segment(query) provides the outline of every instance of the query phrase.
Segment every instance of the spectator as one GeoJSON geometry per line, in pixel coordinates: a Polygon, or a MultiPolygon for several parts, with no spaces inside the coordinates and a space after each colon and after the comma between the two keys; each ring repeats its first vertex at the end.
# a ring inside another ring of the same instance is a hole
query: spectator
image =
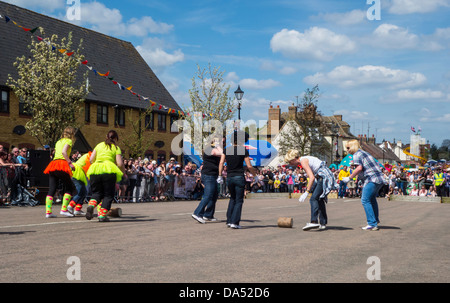
{"type": "Polygon", "coordinates": [[[344,166],[340,171],[338,176],[339,184],[339,190],[338,197],[340,198],[344,198],[346,191],[347,187],[347,183],[343,182],[341,182],[342,180],[342,178],[347,177],[351,174],[350,173],[347,166],[344,166]]]}
{"type": "Polygon", "coordinates": [[[435,171],[436,171],[434,175],[434,184],[433,184],[436,190],[438,196],[442,197],[445,196],[445,187],[444,174],[442,171],[441,167],[437,167],[435,171]]]}
{"type": "Polygon", "coordinates": [[[410,195],[411,196],[419,196],[419,190],[417,185],[415,184],[410,192],[409,196],[410,195]]]}
{"type": "Polygon", "coordinates": [[[279,179],[279,176],[277,175],[275,176],[274,185],[274,191],[278,193],[280,192],[280,183],[281,183],[279,179]]]}
{"type": "Polygon", "coordinates": [[[432,184],[432,186],[430,186],[427,196],[430,197],[436,197],[437,195],[437,193],[435,188],[432,184]]]}
{"type": "Polygon", "coordinates": [[[425,186],[426,185],[422,185],[420,190],[418,194],[419,196],[423,197],[427,196],[428,192],[425,186]]]}

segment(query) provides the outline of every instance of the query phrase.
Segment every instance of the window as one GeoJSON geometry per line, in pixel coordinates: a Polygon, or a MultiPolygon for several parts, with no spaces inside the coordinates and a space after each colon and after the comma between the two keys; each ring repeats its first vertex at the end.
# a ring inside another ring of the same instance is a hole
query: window
{"type": "Polygon", "coordinates": [[[166,131],[166,115],[164,114],[158,114],[158,130],[162,131],[166,131]]]}
{"type": "Polygon", "coordinates": [[[149,130],[153,130],[154,128],[154,124],[153,113],[152,113],[145,115],[145,128],[149,130]]]}
{"type": "Polygon", "coordinates": [[[115,125],[121,126],[125,126],[125,111],[124,109],[119,107],[115,107],[115,125]]]}
{"type": "Polygon", "coordinates": [[[0,103],[1,101],[0,108],[0,113],[9,113],[9,89],[1,88],[0,87],[1,96],[0,103]]]}
{"type": "Polygon", "coordinates": [[[23,98],[20,98],[19,101],[19,114],[21,115],[25,115],[30,116],[32,115],[32,111],[30,106],[27,105],[29,104],[21,99],[23,98]]]}
{"type": "MultiPolygon", "coordinates": [[[[174,122],[178,120],[178,116],[172,116],[174,115],[170,116],[170,131],[176,133],[180,132],[178,131],[178,127],[175,129],[177,129],[176,131],[172,131],[172,126],[174,122]]],[[[179,126],[182,124],[178,124],[179,126]]]]}
{"type": "Polygon", "coordinates": [[[108,106],[104,105],[98,105],[97,108],[97,123],[106,124],[108,124],[108,106]]]}
{"type": "Polygon", "coordinates": [[[90,122],[90,103],[85,103],[85,122],[90,122]]]}

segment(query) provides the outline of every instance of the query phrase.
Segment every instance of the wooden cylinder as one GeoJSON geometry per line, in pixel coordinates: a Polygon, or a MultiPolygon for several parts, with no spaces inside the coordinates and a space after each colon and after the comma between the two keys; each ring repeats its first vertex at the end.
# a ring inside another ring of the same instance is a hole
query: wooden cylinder
{"type": "Polygon", "coordinates": [[[121,217],[122,215],[122,209],[120,208],[111,208],[109,212],[107,214],[108,216],[115,217],[121,217]]]}
{"type": "Polygon", "coordinates": [[[293,218],[285,217],[282,217],[278,218],[278,227],[288,228],[292,228],[293,224],[293,218]]]}

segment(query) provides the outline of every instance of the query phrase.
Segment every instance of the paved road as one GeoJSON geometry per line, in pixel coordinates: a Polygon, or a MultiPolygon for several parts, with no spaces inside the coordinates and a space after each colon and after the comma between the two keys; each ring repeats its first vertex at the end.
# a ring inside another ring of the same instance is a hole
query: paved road
{"type": "MultiPolygon", "coordinates": [[[[380,231],[363,231],[359,228],[365,225],[365,216],[359,199],[330,200],[328,204],[329,224],[327,231],[302,231],[302,227],[309,219],[309,203],[299,203],[294,199],[249,199],[244,202],[242,230],[228,229],[223,222],[200,224],[193,220],[190,215],[197,205],[197,201],[186,201],[113,205],[123,208],[123,218],[113,218],[111,222],[101,223],[95,220],[89,221],[82,217],[45,219],[43,206],[31,207],[0,207],[0,214],[0,282],[68,282],[68,275],[81,278],[81,282],[182,282],[212,282],[216,283],[243,282],[269,282],[273,283],[308,282],[378,282],[367,279],[380,273],[380,282],[450,282],[450,204],[443,204],[419,202],[390,202],[380,198],[380,231]],[[295,220],[293,228],[279,228],[276,221],[280,217],[291,217],[295,220]]],[[[216,217],[221,220],[225,219],[227,200],[218,200],[216,217]]]]}

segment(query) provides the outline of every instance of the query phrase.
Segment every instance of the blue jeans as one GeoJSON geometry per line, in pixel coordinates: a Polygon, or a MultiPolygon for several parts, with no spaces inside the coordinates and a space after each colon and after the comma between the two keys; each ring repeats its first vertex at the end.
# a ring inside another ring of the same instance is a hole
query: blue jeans
{"type": "Polygon", "coordinates": [[[339,194],[338,196],[342,198],[345,196],[347,185],[347,183],[341,181],[339,184],[339,194]]]}
{"type": "Polygon", "coordinates": [[[379,222],[379,213],[378,204],[376,198],[379,191],[383,184],[379,184],[370,182],[363,187],[361,199],[362,204],[365,211],[366,216],[367,220],[367,224],[371,226],[376,226],[379,222]]]}
{"type": "Polygon", "coordinates": [[[239,225],[241,218],[242,208],[244,200],[245,180],[244,176],[232,176],[234,177],[227,176],[227,184],[230,196],[227,212],[227,224],[232,224],[239,225]]]}
{"type": "Polygon", "coordinates": [[[326,201],[325,203],[326,196],[325,198],[320,198],[320,197],[323,192],[323,179],[321,178],[317,178],[313,188],[312,193],[310,200],[311,210],[311,218],[310,222],[313,223],[319,223],[318,219],[320,219],[320,224],[325,225],[327,224],[326,201]]]}
{"type": "Polygon", "coordinates": [[[73,184],[74,184],[77,191],[77,194],[71,199],[77,204],[83,204],[85,199],[87,195],[87,190],[86,185],[82,181],[72,178],[73,184]]]}
{"type": "Polygon", "coordinates": [[[214,175],[206,175],[202,174],[201,177],[202,184],[204,185],[204,190],[203,194],[202,199],[198,206],[194,211],[194,215],[201,217],[212,218],[214,217],[215,208],[218,196],[218,188],[217,181],[218,175],[212,176],[214,175]]]}

